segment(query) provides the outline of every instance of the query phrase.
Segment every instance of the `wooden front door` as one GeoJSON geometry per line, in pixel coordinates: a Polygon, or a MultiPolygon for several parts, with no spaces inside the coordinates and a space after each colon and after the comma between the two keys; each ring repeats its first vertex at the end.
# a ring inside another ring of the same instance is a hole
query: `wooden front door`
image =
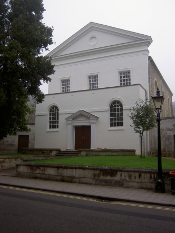
{"type": "Polygon", "coordinates": [[[21,153],[22,152],[22,148],[28,148],[29,146],[29,135],[18,135],[18,153],[21,153]]]}
{"type": "Polygon", "coordinates": [[[91,147],[91,126],[76,126],[75,129],[75,150],[82,149],[90,149],[91,147]]]}

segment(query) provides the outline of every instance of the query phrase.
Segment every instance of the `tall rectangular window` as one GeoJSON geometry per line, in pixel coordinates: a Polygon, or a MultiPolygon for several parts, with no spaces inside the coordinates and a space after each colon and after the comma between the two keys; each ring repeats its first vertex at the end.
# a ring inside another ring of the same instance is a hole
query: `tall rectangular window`
{"type": "Polygon", "coordinates": [[[110,105],[110,127],[114,127],[123,126],[123,106],[121,102],[119,101],[113,101],[110,105]]]}
{"type": "Polygon", "coordinates": [[[64,79],[66,80],[62,80],[62,92],[70,92],[70,79],[64,79]]]}
{"type": "Polygon", "coordinates": [[[97,89],[98,87],[98,75],[90,75],[89,78],[89,89],[97,89]]]}
{"type": "Polygon", "coordinates": [[[126,71],[124,72],[120,72],[120,86],[132,85],[131,84],[131,80],[130,71],[126,71]]]}
{"type": "Polygon", "coordinates": [[[59,109],[58,107],[54,105],[54,106],[51,107],[49,111],[49,129],[58,129],[59,127],[59,109]]]}

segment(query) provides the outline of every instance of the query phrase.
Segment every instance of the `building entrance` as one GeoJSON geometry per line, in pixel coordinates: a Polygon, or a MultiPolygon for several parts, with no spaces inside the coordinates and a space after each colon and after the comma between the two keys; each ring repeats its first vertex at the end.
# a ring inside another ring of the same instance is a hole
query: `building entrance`
{"type": "Polygon", "coordinates": [[[22,152],[22,148],[28,148],[29,146],[29,135],[18,135],[18,153],[21,153],[22,152]]]}
{"type": "Polygon", "coordinates": [[[91,126],[75,126],[75,150],[82,149],[90,149],[91,147],[91,126]]]}

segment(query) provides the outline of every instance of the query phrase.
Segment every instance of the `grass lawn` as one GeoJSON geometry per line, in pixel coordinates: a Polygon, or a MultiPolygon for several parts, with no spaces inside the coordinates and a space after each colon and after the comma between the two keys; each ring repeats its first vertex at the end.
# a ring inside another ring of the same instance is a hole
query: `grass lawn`
{"type": "MultiPolygon", "coordinates": [[[[139,157],[141,156],[133,156],[81,156],[66,158],[43,160],[36,160],[32,162],[51,163],[62,164],[81,165],[85,165],[104,166],[123,167],[142,168],[157,168],[158,166],[158,158],[156,157],[148,157],[148,156],[141,158],[139,157]]],[[[165,169],[175,169],[175,160],[172,159],[162,158],[162,168],[165,169]]]]}

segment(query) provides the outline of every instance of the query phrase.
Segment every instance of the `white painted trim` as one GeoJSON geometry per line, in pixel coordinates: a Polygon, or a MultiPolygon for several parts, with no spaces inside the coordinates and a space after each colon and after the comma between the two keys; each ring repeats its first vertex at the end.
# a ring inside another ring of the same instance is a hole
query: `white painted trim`
{"type": "Polygon", "coordinates": [[[107,131],[124,131],[124,127],[111,127],[107,129],[109,130],[107,131]]]}
{"type": "Polygon", "coordinates": [[[61,77],[59,78],[60,86],[60,93],[67,93],[71,92],[71,76],[66,76],[68,77],[61,77]],[[70,91],[68,92],[62,92],[62,81],[65,80],[69,80],[70,82],[70,91]]]}
{"type": "MultiPolygon", "coordinates": [[[[120,52],[122,51],[120,50],[133,49],[133,47],[146,46],[146,47],[144,50],[144,51],[148,49],[145,49],[149,46],[148,43],[148,41],[135,41],[137,42],[132,42],[120,44],[114,45],[98,48],[94,48],[87,50],[61,55],[55,56],[57,57],[52,57],[53,62],[55,61],[67,59],[73,58],[77,57],[76,58],[84,56],[94,55],[98,54],[98,58],[99,56],[99,54],[103,54],[102,57],[104,57],[104,53],[115,52],[115,54],[120,54],[124,54],[124,51],[120,52]]],[[[139,48],[133,52],[139,51],[143,51],[143,50],[142,48],[139,48]]],[[[128,53],[130,51],[127,51],[127,55],[128,53]]],[[[112,56],[112,54],[109,55],[112,56]]]]}
{"type": "Polygon", "coordinates": [[[53,106],[57,106],[60,112],[60,108],[58,104],[54,102],[50,104],[47,106],[47,112],[48,110],[47,114],[48,114],[51,107],[53,106]]]}
{"type": "MultiPolygon", "coordinates": [[[[61,63],[54,65],[57,67],[63,67],[68,65],[77,64],[83,65],[85,63],[89,61],[90,62],[94,62],[95,60],[102,61],[110,58],[114,59],[118,59],[119,56],[125,57],[125,55],[127,56],[129,55],[134,56],[132,55],[136,56],[140,55],[140,54],[148,56],[149,54],[149,50],[147,49],[138,49],[140,50],[128,51],[115,51],[115,54],[109,54],[105,55],[103,52],[99,57],[99,55],[98,53],[98,57],[93,57],[89,58],[89,57],[79,59],[74,61],[72,60],[64,61],[64,58],[56,57],[57,58],[52,58],[52,62],[56,62],[60,61],[61,63]]],[[[75,56],[76,59],[79,56],[75,56]]]]}
{"type": "Polygon", "coordinates": [[[114,97],[108,101],[107,106],[108,110],[110,110],[110,104],[114,101],[120,101],[122,104],[124,108],[125,104],[125,103],[123,99],[119,97],[114,97]]]}
{"type": "Polygon", "coordinates": [[[130,71],[131,84],[130,85],[126,85],[128,86],[132,85],[132,68],[130,67],[128,68],[121,68],[117,69],[117,76],[118,86],[120,86],[120,72],[125,72],[130,71]]]}
{"type": "Polygon", "coordinates": [[[59,116],[60,116],[60,109],[58,104],[57,103],[53,103],[47,106],[48,113],[47,111],[47,132],[52,132],[59,131],[60,121],[60,117],[59,117],[59,121],[58,128],[56,129],[50,129],[49,126],[49,112],[51,107],[54,106],[58,107],[59,112],[59,116]]]}
{"type": "Polygon", "coordinates": [[[109,126],[108,130],[111,130],[109,129],[114,130],[122,130],[120,129],[124,130],[123,126],[121,128],[120,126],[116,127],[110,127],[110,104],[114,101],[120,101],[122,103],[123,107],[123,124],[124,126],[124,106],[125,104],[123,99],[119,97],[115,98],[113,98],[109,101],[108,102],[108,126],[109,126]]]}
{"type": "Polygon", "coordinates": [[[89,37],[88,43],[91,47],[95,46],[98,43],[98,39],[96,35],[93,34],[93,35],[92,35],[89,37]],[[93,38],[95,39],[94,41],[92,41],[93,38]],[[97,40],[95,41],[95,40],[97,40]]]}
{"type": "Polygon", "coordinates": [[[120,36],[127,38],[133,39],[135,43],[135,41],[139,41],[145,42],[146,40],[149,46],[152,42],[152,38],[149,36],[142,34],[133,32],[126,30],[121,29],[113,27],[100,24],[91,22],[89,23],[78,31],[57,47],[49,53],[48,52],[48,56],[52,56],[56,55],[60,52],[61,52],[70,46],[70,44],[71,44],[78,40],[83,36],[89,32],[93,30],[95,30],[99,31],[113,35],[120,36]]]}
{"type": "Polygon", "coordinates": [[[45,112],[37,112],[36,111],[35,116],[45,116],[49,113],[45,112]]]}
{"type": "Polygon", "coordinates": [[[59,132],[59,128],[57,129],[47,129],[47,132],[59,132]]]}
{"type": "Polygon", "coordinates": [[[94,91],[92,90],[97,90],[99,88],[100,78],[100,72],[92,72],[94,73],[90,73],[86,74],[87,78],[87,89],[91,90],[94,91]],[[94,89],[90,89],[89,86],[89,76],[96,76],[97,74],[98,78],[98,88],[94,89]]]}
{"type": "MultiPolygon", "coordinates": [[[[96,149],[97,147],[97,138],[96,140],[97,134],[97,127],[96,122],[98,118],[99,117],[94,118],[96,117],[91,118],[90,116],[86,116],[89,118],[86,120],[74,120],[70,118],[67,118],[67,149],[70,150],[74,150],[75,148],[75,126],[80,126],[87,125],[91,126],[91,149],[96,149]]],[[[81,113],[81,109],[80,111],[79,109],[80,113],[79,115],[84,115],[81,113]]],[[[90,115],[92,115],[91,113],[90,115]]]]}

